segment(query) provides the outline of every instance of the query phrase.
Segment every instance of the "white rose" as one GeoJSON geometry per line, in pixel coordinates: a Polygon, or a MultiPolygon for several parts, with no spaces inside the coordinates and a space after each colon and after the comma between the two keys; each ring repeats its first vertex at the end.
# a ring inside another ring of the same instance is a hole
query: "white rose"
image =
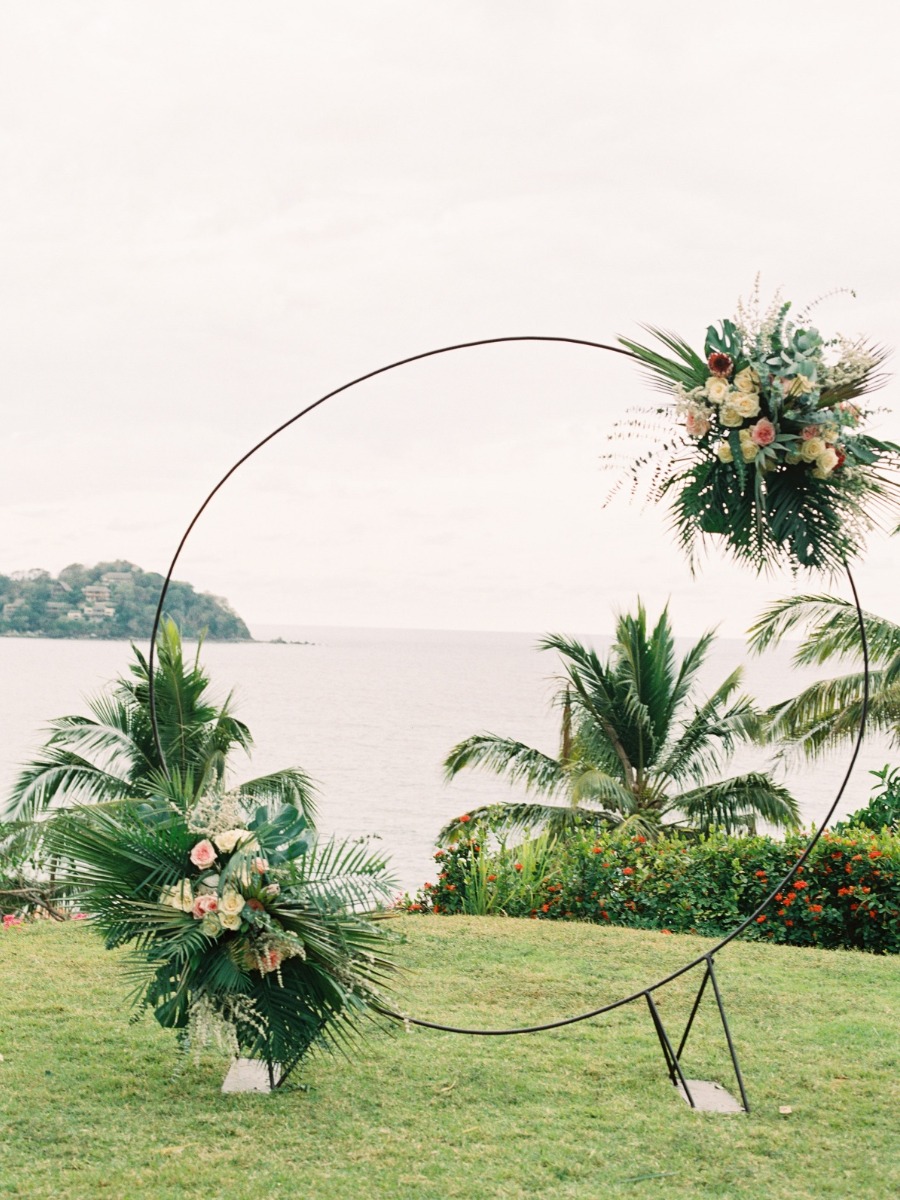
{"type": "Polygon", "coordinates": [[[818,459],[820,455],[824,453],[826,449],[826,445],[823,439],[818,437],[813,437],[803,442],[799,451],[801,459],[807,462],[812,462],[818,459]]]}
{"type": "Polygon", "coordinates": [[[720,410],[720,422],[726,427],[733,428],[737,428],[741,426],[744,419],[740,412],[729,403],[722,406],[720,410]]]}
{"type": "Polygon", "coordinates": [[[733,463],[733,453],[728,441],[724,441],[716,445],[715,452],[720,461],[724,463],[733,463]]]}
{"type": "Polygon", "coordinates": [[[750,462],[756,459],[759,452],[759,447],[750,439],[741,441],[741,451],[744,462],[750,462]]]}
{"type": "Polygon", "coordinates": [[[239,842],[250,837],[249,831],[245,829],[230,829],[215,835],[213,840],[217,848],[224,853],[231,853],[239,842]]]}
{"type": "Polygon", "coordinates": [[[222,928],[232,930],[239,930],[241,923],[241,918],[239,913],[235,914],[220,913],[219,918],[222,928]]]}
{"type": "Polygon", "coordinates": [[[729,398],[728,406],[732,408],[744,418],[751,418],[757,416],[760,411],[760,405],[758,393],[748,393],[734,394],[729,398]]]}
{"type": "Polygon", "coordinates": [[[715,404],[719,404],[726,399],[730,391],[730,386],[727,380],[717,376],[711,376],[707,381],[705,388],[705,392],[710,401],[715,404]]]}
{"type": "Polygon", "coordinates": [[[172,907],[181,911],[189,912],[192,908],[194,899],[192,893],[190,880],[184,879],[178,884],[163,890],[159,898],[159,904],[172,907]]]}
{"type": "Polygon", "coordinates": [[[758,390],[760,382],[760,378],[757,372],[751,367],[746,367],[734,377],[734,385],[741,393],[752,393],[758,390]]]}
{"type": "Polygon", "coordinates": [[[233,888],[226,887],[223,892],[219,902],[218,911],[229,916],[240,915],[246,903],[244,897],[240,892],[233,888]]]}
{"type": "Polygon", "coordinates": [[[816,461],[816,465],[812,472],[815,477],[820,478],[826,478],[833,472],[839,461],[838,455],[834,449],[827,447],[824,452],[817,456],[816,461]]]}
{"type": "Polygon", "coordinates": [[[814,386],[813,381],[804,375],[798,375],[790,379],[782,379],[782,387],[784,395],[793,397],[808,394],[813,390],[814,386]]]}
{"type": "Polygon", "coordinates": [[[222,931],[222,923],[217,913],[213,912],[208,912],[201,917],[200,928],[202,933],[208,936],[215,937],[222,931]]]}

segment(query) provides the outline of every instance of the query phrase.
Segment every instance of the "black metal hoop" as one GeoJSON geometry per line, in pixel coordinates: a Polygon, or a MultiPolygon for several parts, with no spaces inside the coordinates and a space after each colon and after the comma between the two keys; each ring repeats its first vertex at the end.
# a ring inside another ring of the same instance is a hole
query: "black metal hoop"
{"type": "MultiPolygon", "coordinates": [[[[694,1009],[695,1013],[707,979],[711,979],[721,1015],[745,1110],[749,1110],[731,1038],[713,970],[713,957],[736,938],[764,912],[778,892],[782,891],[811,854],[832,819],[841,800],[857,760],[864,736],[869,702],[869,658],[864,617],[853,575],[844,563],[858,617],[864,668],[864,692],[859,727],[849,763],[834,800],[806,847],[791,868],[751,914],[710,949],[659,980],[623,998],[576,1015],[534,1025],[497,1029],[459,1027],[408,1016],[382,1006],[374,1006],[382,1015],[409,1024],[441,1031],[476,1036],[508,1036],[549,1031],[596,1017],[643,998],[647,1000],[665,1054],[670,1076],[675,1083],[677,1075],[693,1107],[678,1061],[693,1018],[693,1012],[677,1053],[672,1048],[659,1020],[652,997],[654,992],[702,964],[707,968],[694,1009]]],[[[155,707],[154,654],[166,596],[180,555],[193,529],[212,500],[236,471],[259,450],[289,427],[333,397],[361,383],[402,366],[431,357],[485,345],[519,342],[564,343],[612,352],[630,358],[637,357],[621,347],[583,339],[545,335],[518,335],[475,340],[442,347],[400,359],[360,376],[324,395],[280,425],[239,458],[211,490],[189,523],[174,554],[161,590],[152,628],[148,660],[149,676],[149,701],[153,738],[165,776],[170,777],[160,737],[155,707]]]]}

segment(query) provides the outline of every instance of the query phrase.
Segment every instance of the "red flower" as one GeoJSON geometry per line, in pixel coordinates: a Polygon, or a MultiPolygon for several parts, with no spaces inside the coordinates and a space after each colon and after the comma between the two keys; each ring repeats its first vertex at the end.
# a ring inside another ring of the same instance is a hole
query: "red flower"
{"type": "Polygon", "coordinates": [[[811,904],[809,907],[811,912],[816,913],[821,913],[823,909],[823,906],[818,904],[811,904]]]}
{"type": "Polygon", "coordinates": [[[791,920],[786,920],[785,923],[786,926],[791,927],[793,926],[793,921],[791,920]]]}
{"type": "Polygon", "coordinates": [[[629,876],[634,874],[634,870],[630,867],[623,868],[623,875],[629,876]]]}
{"type": "Polygon", "coordinates": [[[869,852],[868,858],[872,859],[876,859],[882,856],[882,851],[874,849],[869,852]]]}
{"type": "Polygon", "coordinates": [[[465,814],[458,818],[459,823],[466,823],[471,820],[471,816],[469,814],[465,814]]]}
{"type": "Polygon", "coordinates": [[[759,916],[756,919],[757,923],[761,923],[766,922],[767,918],[764,914],[759,916]]]}
{"type": "Polygon", "coordinates": [[[451,892],[456,890],[456,885],[452,884],[448,884],[447,886],[446,884],[446,890],[451,891],[451,892]]]}
{"type": "Polygon", "coordinates": [[[550,905],[546,903],[541,906],[541,911],[545,913],[549,911],[550,907],[550,905]]]}
{"type": "Polygon", "coordinates": [[[496,881],[497,876],[495,875],[497,874],[491,874],[487,876],[487,880],[488,882],[492,882],[496,881]]]}
{"type": "Polygon", "coordinates": [[[259,911],[264,911],[264,906],[258,899],[252,898],[247,900],[247,906],[254,910],[259,911]]]}
{"type": "Polygon", "coordinates": [[[519,872],[523,871],[523,866],[521,863],[517,862],[515,863],[514,864],[514,869],[519,872]]]}
{"type": "Polygon", "coordinates": [[[445,855],[443,850],[437,850],[434,855],[434,858],[437,859],[441,858],[445,855]]]}
{"type": "Polygon", "coordinates": [[[724,353],[718,352],[713,352],[708,359],[708,368],[712,374],[724,378],[731,374],[734,365],[730,356],[724,353]]]}
{"type": "Polygon", "coordinates": [[[596,846],[592,848],[592,853],[594,854],[598,854],[602,853],[602,847],[596,846]]]}
{"type": "Polygon", "coordinates": [[[766,871],[762,870],[758,870],[754,872],[756,878],[765,879],[766,877],[766,871]]]}

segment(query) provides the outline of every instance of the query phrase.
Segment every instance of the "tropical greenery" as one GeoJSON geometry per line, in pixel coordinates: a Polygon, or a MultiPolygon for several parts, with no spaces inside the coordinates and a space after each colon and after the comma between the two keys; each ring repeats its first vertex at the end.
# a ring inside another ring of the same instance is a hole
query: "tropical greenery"
{"type": "MultiPolygon", "coordinates": [[[[7,806],[7,816],[32,820],[59,807],[146,799],[168,788],[167,774],[178,779],[178,787],[195,796],[227,784],[228,757],[235,748],[249,753],[254,741],[247,726],[232,714],[230,694],[221,704],[211,697],[209,678],[200,663],[201,642],[191,660],[186,660],[179,630],[173,621],[165,620],[160,628],[154,677],[155,709],[165,764],[161,761],[154,739],[150,712],[149,667],[145,655],[134,645],[130,676],[117,679],[109,691],[89,701],[91,716],[69,715],[51,721],[49,737],[33,761],[22,770],[13,786],[7,806]]],[[[314,817],[313,786],[305,773],[294,766],[247,781],[232,789],[248,804],[297,806],[309,821],[314,817]]]]}
{"type": "MultiPolygon", "coordinates": [[[[435,854],[436,877],[404,904],[409,911],[443,914],[500,914],[543,920],[572,920],[720,937],[729,934],[756,911],[795,864],[808,843],[810,833],[790,833],[782,841],[765,835],[730,836],[718,831],[697,838],[674,830],[654,840],[613,830],[573,833],[548,845],[547,835],[496,848],[485,829],[478,829],[435,854]]],[[[769,942],[900,954],[900,839],[888,830],[846,825],[824,834],[795,875],[752,922],[743,936],[769,942]]]]}
{"type": "MultiPolygon", "coordinates": [[[[886,356],[882,349],[840,336],[825,341],[809,321],[809,309],[790,320],[791,304],[777,296],[766,313],[759,310],[758,288],[747,306],[740,305],[737,315],[708,328],[702,356],[679,336],[648,326],[660,348],[621,338],[620,343],[647,369],[652,381],[674,401],[667,411],[659,408],[626,419],[616,428],[619,437],[649,441],[645,452],[630,455],[623,466],[634,488],[651,467],[650,498],[669,500],[675,537],[692,561],[704,535],[719,535],[733,556],[763,571],[777,562],[814,569],[836,569],[860,553],[866,533],[881,519],[896,518],[900,447],[864,433],[861,398],[882,382],[878,372],[886,356]],[[662,415],[678,417],[680,427],[659,429],[662,415]]],[[[619,464],[619,457],[610,453],[606,461],[619,464]]]]}
{"type": "MultiPolygon", "coordinates": [[[[767,737],[787,750],[794,750],[812,758],[857,736],[864,698],[863,656],[858,614],[853,601],[825,594],[806,594],[782,599],[768,608],[750,630],[750,647],[757,652],[763,652],[800,627],[807,630],[792,659],[797,666],[822,666],[833,658],[842,658],[855,669],[845,674],[814,682],[797,696],[773,706],[767,711],[767,737]]],[[[871,613],[863,613],[870,664],[867,728],[887,733],[895,745],[900,744],[900,625],[871,613]]]]}
{"type": "MultiPolygon", "coordinates": [[[[130,562],[119,560],[87,567],[76,563],[63,568],[56,577],[41,568],[0,575],[0,636],[35,636],[57,638],[115,638],[146,637],[152,627],[163,579],[159,573],[145,571],[130,562]]],[[[251,635],[244,621],[235,613],[225,599],[197,591],[187,582],[172,581],[166,596],[166,614],[177,623],[184,636],[226,640],[249,640],[251,635]]]]}
{"type": "MultiPolygon", "coordinates": [[[[789,828],[798,822],[798,807],[790,793],[763,771],[717,778],[737,744],[756,736],[759,715],[750,698],[738,694],[742,669],[736,669],[705,698],[699,697],[697,680],[715,636],[709,631],[678,661],[667,609],[651,630],[640,601],[634,614],[619,615],[608,661],[574,639],[552,634],[541,641],[540,647],[559,652],[565,669],[557,699],[562,716],[561,746],[557,758],[514,739],[481,732],[454,746],[444,764],[448,780],[465,768],[479,767],[499,773],[546,799],[508,803],[494,813],[502,824],[526,827],[541,824],[556,832],[581,824],[622,826],[629,831],[655,836],[664,824],[703,830],[719,826],[729,831],[753,828],[758,819],[789,828]]],[[[447,824],[438,837],[444,845],[461,835],[470,819],[483,819],[487,810],[477,809],[447,824]]]]}
{"type": "Polygon", "coordinates": [[[386,901],[393,885],[382,861],[358,842],[318,844],[304,817],[291,804],[247,813],[245,796],[214,792],[198,797],[170,782],[165,794],[142,801],[68,810],[52,822],[47,837],[49,850],[61,860],[77,901],[103,935],[108,949],[131,946],[130,970],[136,1004],[149,1009],[162,1026],[180,1030],[184,1045],[196,1053],[212,1038],[231,1054],[258,1058],[288,1074],[312,1047],[327,1040],[340,1043],[372,1011],[370,1004],[391,967],[382,930],[359,913],[386,901]]]}

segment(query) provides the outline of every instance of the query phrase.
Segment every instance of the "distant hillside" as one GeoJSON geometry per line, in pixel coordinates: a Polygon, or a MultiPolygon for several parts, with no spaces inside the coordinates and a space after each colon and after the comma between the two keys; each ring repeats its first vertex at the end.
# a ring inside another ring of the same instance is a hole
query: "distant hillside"
{"type": "MultiPolygon", "coordinates": [[[[61,570],[56,578],[41,569],[16,572],[9,576],[0,575],[0,636],[30,636],[80,638],[149,638],[164,576],[144,571],[130,562],[118,561],[87,567],[75,563],[61,570]]],[[[197,593],[190,584],[173,581],[167,592],[165,613],[177,623],[183,637],[192,638],[205,632],[207,638],[219,640],[251,640],[249,629],[223,598],[197,593]]]]}

